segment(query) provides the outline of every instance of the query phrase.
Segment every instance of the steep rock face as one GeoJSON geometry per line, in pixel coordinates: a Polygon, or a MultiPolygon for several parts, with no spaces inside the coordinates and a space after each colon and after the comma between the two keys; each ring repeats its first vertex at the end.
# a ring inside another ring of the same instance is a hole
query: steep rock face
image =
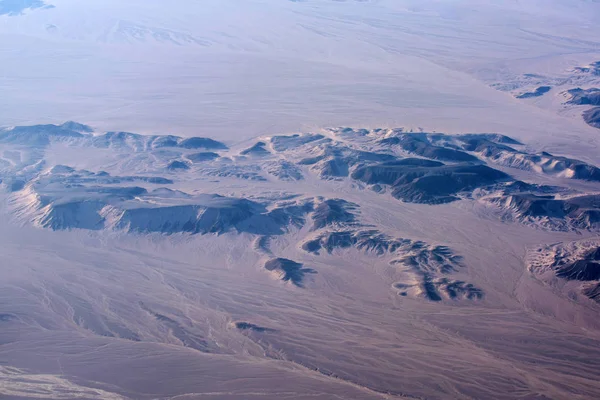
{"type": "Polygon", "coordinates": [[[171,171],[184,170],[188,170],[191,168],[190,167],[187,163],[183,161],[176,160],[171,162],[167,165],[167,169],[171,171]]]}
{"type": "Polygon", "coordinates": [[[560,243],[541,247],[530,252],[527,261],[528,267],[534,276],[561,291],[571,298],[574,298],[581,294],[600,304],[600,243],[595,239],[564,243],[560,243]]]}
{"type": "MultiPolygon", "coordinates": [[[[50,175],[43,176],[29,183],[13,197],[13,203],[18,216],[39,226],[56,230],[75,229],[111,229],[139,233],[156,233],[171,234],[184,232],[193,234],[220,233],[234,231],[268,235],[284,233],[290,226],[300,226],[304,224],[306,214],[312,210],[312,203],[300,204],[276,204],[269,210],[262,204],[249,200],[213,195],[192,195],[179,191],[159,187],[151,191],[139,186],[114,186],[115,183],[129,182],[128,177],[113,177],[105,173],[85,173],[61,166],[52,169],[50,175]]],[[[161,179],[148,177],[139,180],[153,184],[163,183],[161,179]]]]}
{"type": "Polygon", "coordinates": [[[194,153],[188,154],[187,153],[186,158],[193,163],[199,163],[208,161],[212,161],[219,158],[219,154],[212,152],[200,152],[198,153],[194,153]]]}
{"type": "Polygon", "coordinates": [[[169,148],[193,149],[226,150],[226,145],[212,139],[197,137],[184,139],[180,137],[171,135],[143,135],[127,132],[108,132],[97,135],[93,135],[93,129],[86,125],[72,121],[59,125],[48,124],[42,125],[22,126],[0,129],[0,144],[6,144],[36,147],[45,147],[56,141],[72,141],[80,138],[80,145],[87,145],[95,147],[128,150],[139,152],[149,151],[154,149],[169,148]]]}
{"type": "Polygon", "coordinates": [[[551,86],[539,86],[541,87],[537,87],[534,91],[530,92],[526,92],[516,96],[516,98],[521,99],[540,97],[549,92],[552,88],[551,86]]]}
{"type": "Polygon", "coordinates": [[[391,154],[373,152],[358,150],[342,145],[335,146],[330,144],[326,144],[320,147],[320,154],[299,160],[299,164],[304,165],[310,165],[312,170],[316,172],[323,179],[347,177],[355,166],[366,165],[396,160],[398,158],[391,154]]]}
{"type": "Polygon", "coordinates": [[[188,138],[181,140],[178,144],[178,146],[187,149],[196,149],[219,150],[226,150],[227,146],[222,143],[212,139],[199,137],[191,137],[193,138],[188,138]]]}
{"type": "Polygon", "coordinates": [[[471,284],[461,281],[453,280],[446,278],[436,278],[426,273],[419,284],[414,284],[395,283],[393,287],[399,291],[399,295],[403,296],[407,296],[410,290],[418,290],[423,297],[432,302],[440,302],[446,298],[452,300],[481,300],[484,296],[483,291],[471,284]]]}
{"type": "Polygon", "coordinates": [[[600,228],[600,195],[585,195],[561,199],[551,195],[538,195],[530,193],[516,193],[503,196],[489,198],[488,201],[512,213],[514,218],[524,223],[536,223],[548,228],[558,230],[588,229],[592,230],[600,228]]]}
{"type": "Polygon", "coordinates": [[[323,233],[315,238],[304,243],[302,247],[305,251],[316,254],[323,250],[330,253],[337,249],[345,249],[354,247],[360,250],[380,255],[387,253],[392,253],[401,248],[407,246],[419,246],[423,243],[418,242],[414,243],[406,239],[398,239],[390,237],[376,230],[357,230],[355,231],[347,230],[345,231],[335,231],[323,233]]]}
{"type": "MultiPolygon", "coordinates": [[[[422,166],[432,169],[409,184],[391,188],[394,196],[405,201],[429,204],[440,204],[456,200],[461,192],[467,194],[472,190],[495,182],[494,178],[488,179],[490,173],[484,161],[503,166],[563,178],[593,181],[600,181],[600,168],[576,159],[554,155],[546,152],[532,153],[525,151],[522,143],[507,136],[493,133],[453,135],[440,133],[406,132],[402,129],[365,129],[338,128],[329,130],[331,137],[312,134],[273,137],[272,141],[282,154],[294,157],[299,165],[307,165],[323,179],[341,180],[349,176],[364,182],[363,173],[384,168],[389,175],[396,174],[390,167],[395,164],[416,163],[415,159],[402,158],[407,153],[419,156],[419,160],[442,161],[446,164],[438,165],[425,162],[422,166]],[[482,182],[467,181],[469,175],[480,175],[482,182]],[[452,167],[457,169],[453,172],[449,172],[452,167]]],[[[381,191],[381,185],[392,185],[383,181],[371,184],[376,191],[381,191]]],[[[497,180],[508,180],[509,176],[497,180]]]]}
{"type": "Polygon", "coordinates": [[[307,274],[314,274],[317,272],[313,269],[303,267],[303,264],[284,258],[276,258],[270,260],[265,263],[264,268],[268,271],[276,273],[282,281],[289,282],[298,287],[303,287],[305,278],[307,274]]]}
{"type": "Polygon", "coordinates": [[[262,142],[257,142],[256,144],[244,150],[240,153],[241,155],[252,156],[262,157],[267,156],[271,154],[266,148],[266,143],[262,142]]]}
{"type": "Polygon", "coordinates": [[[584,288],[583,293],[585,295],[592,300],[598,303],[600,303],[600,283],[596,283],[584,288]]]}
{"type": "Polygon", "coordinates": [[[578,160],[565,157],[557,156],[544,152],[537,154],[526,153],[515,149],[505,144],[491,142],[484,140],[468,138],[464,140],[464,149],[470,151],[477,153],[481,156],[497,164],[513,168],[528,170],[551,175],[557,175],[566,178],[596,181],[600,181],[600,169],[594,166],[578,160]]]}
{"type": "Polygon", "coordinates": [[[87,125],[83,124],[73,121],[68,121],[59,126],[65,129],[82,133],[90,133],[94,132],[93,128],[87,125]]]}
{"type": "Polygon", "coordinates": [[[576,206],[565,201],[555,199],[554,196],[539,196],[532,194],[516,194],[514,195],[510,195],[502,199],[497,200],[496,203],[515,210],[518,214],[523,216],[538,217],[564,218],[571,212],[576,209],[576,206]]]}
{"type": "Polygon", "coordinates": [[[50,204],[42,208],[41,213],[32,220],[37,225],[54,230],[66,230],[74,228],[92,230],[104,229],[104,220],[99,214],[104,204],[99,201],[73,201],[68,203],[50,204]]]}
{"type": "Polygon", "coordinates": [[[337,225],[344,225],[356,223],[356,217],[355,213],[358,207],[357,205],[346,201],[342,199],[329,199],[321,202],[316,208],[312,216],[313,222],[313,230],[316,230],[324,228],[328,226],[337,225]]]}
{"type": "Polygon", "coordinates": [[[557,276],[570,280],[589,281],[595,281],[600,280],[600,246],[587,252],[574,262],[562,264],[559,262],[555,269],[557,276]]]}
{"type": "Polygon", "coordinates": [[[591,109],[584,112],[583,115],[584,121],[591,126],[595,127],[600,129],[600,107],[596,107],[591,109]]]}
{"type": "Polygon", "coordinates": [[[282,181],[299,181],[304,179],[304,175],[298,166],[288,161],[282,160],[276,160],[272,161],[268,161],[263,164],[263,170],[270,175],[282,181]]]}
{"type": "Polygon", "coordinates": [[[488,140],[487,138],[475,136],[466,136],[459,139],[462,143],[465,150],[480,154],[482,157],[495,159],[500,158],[501,155],[505,153],[518,153],[517,150],[505,143],[488,140]]]}
{"type": "Polygon", "coordinates": [[[405,281],[393,283],[393,287],[401,297],[410,296],[419,297],[436,302],[446,299],[453,300],[477,300],[483,298],[484,292],[472,284],[450,278],[449,275],[461,269],[462,258],[454,253],[446,246],[433,246],[423,242],[400,238],[394,238],[375,230],[359,230],[330,231],[322,233],[303,244],[302,248],[306,251],[318,255],[322,250],[330,254],[335,251],[341,251],[352,248],[381,257],[386,256],[395,257],[388,263],[411,277],[405,281]]]}
{"type": "Polygon", "coordinates": [[[180,140],[181,139],[175,136],[169,135],[167,136],[160,136],[156,137],[149,143],[149,147],[153,149],[157,149],[170,148],[177,147],[180,140]]]}
{"type": "Polygon", "coordinates": [[[87,136],[86,138],[92,146],[96,147],[126,150],[128,149],[137,152],[146,152],[154,149],[173,148],[188,149],[195,150],[199,149],[214,150],[227,150],[227,145],[209,138],[194,137],[184,139],[180,137],[171,135],[158,135],[150,136],[127,132],[107,132],[107,133],[95,136],[87,136]]]}
{"type": "Polygon", "coordinates": [[[584,89],[579,88],[575,88],[567,91],[567,93],[570,97],[566,104],[579,105],[587,105],[600,106],[600,89],[596,88],[584,89]]]}
{"type": "Polygon", "coordinates": [[[251,181],[266,181],[266,178],[262,174],[262,168],[255,165],[241,165],[221,163],[217,163],[202,169],[202,173],[207,176],[227,178],[241,179],[251,181]]]}
{"type": "Polygon", "coordinates": [[[455,162],[475,162],[479,161],[476,157],[460,150],[434,145],[430,143],[428,134],[414,133],[404,133],[397,136],[382,139],[380,143],[387,146],[397,145],[405,151],[423,157],[442,161],[455,162]]]}
{"type": "Polygon", "coordinates": [[[62,141],[82,138],[85,135],[75,130],[69,129],[69,124],[63,125],[53,125],[50,124],[46,125],[24,126],[19,126],[8,129],[0,130],[0,143],[5,144],[18,145],[36,147],[44,147],[50,144],[51,141],[62,141]]]}
{"type": "Polygon", "coordinates": [[[258,213],[260,211],[255,209],[255,205],[244,201],[234,202],[226,201],[221,204],[216,203],[210,204],[195,204],[174,206],[123,208],[108,206],[101,211],[101,215],[107,222],[107,226],[113,229],[139,233],[162,233],[169,234],[183,232],[204,234],[209,233],[223,233],[232,229],[241,228],[240,225],[258,213]]]}
{"type": "Polygon", "coordinates": [[[241,321],[243,322],[236,322],[235,325],[236,328],[242,331],[248,331],[262,333],[267,333],[276,332],[276,330],[275,329],[263,327],[252,323],[241,321]]]}
{"type": "Polygon", "coordinates": [[[114,187],[94,186],[88,187],[80,186],[75,190],[65,193],[62,184],[53,179],[32,182],[19,192],[13,200],[17,216],[31,221],[34,225],[55,230],[73,229],[73,228],[94,230],[104,228],[104,219],[98,214],[105,205],[129,200],[147,193],[146,189],[139,187],[114,187]]]}
{"type": "MultiPolygon", "coordinates": [[[[467,134],[455,135],[459,142],[464,142],[472,140],[489,143],[492,143],[508,145],[524,145],[521,142],[508,136],[496,133],[477,133],[473,134],[467,134]]],[[[439,134],[432,134],[438,140],[443,140],[447,139],[451,135],[439,134]]]]}
{"type": "MultiPolygon", "coordinates": [[[[461,281],[451,280],[447,278],[442,278],[433,282],[433,287],[435,288],[444,295],[451,299],[480,300],[484,297],[484,292],[472,284],[461,281]]],[[[427,292],[431,294],[431,291],[427,292]]]]}
{"type": "Polygon", "coordinates": [[[510,178],[507,174],[483,165],[447,165],[424,160],[407,159],[394,162],[359,168],[352,174],[352,178],[368,184],[383,184],[391,186],[393,197],[408,202],[431,204],[440,204],[454,201],[459,199],[458,194],[462,192],[467,192],[483,186],[490,185],[506,180],[510,178]]]}
{"type": "MultiPolygon", "coordinates": [[[[146,151],[151,148],[154,141],[159,139],[156,137],[147,137],[138,134],[127,132],[108,132],[101,135],[91,137],[90,144],[95,147],[117,149],[130,149],[137,152],[146,151]]],[[[175,137],[171,140],[175,141],[175,137]]]]}

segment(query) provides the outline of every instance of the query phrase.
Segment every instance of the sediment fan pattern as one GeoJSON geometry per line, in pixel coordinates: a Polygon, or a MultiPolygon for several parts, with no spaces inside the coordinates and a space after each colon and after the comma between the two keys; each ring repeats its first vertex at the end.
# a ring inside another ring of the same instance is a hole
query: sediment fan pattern
{"type": "Polygon", "coordinates": [[[512,91],[516,98],[528,101],[544,96],[549,98],[553,93],[559,100],[560,108],[556,108],[551,102],[542,102],[538,105],[544,108],[548,107],[559,113],[566,110],[579,110],[586,106],[594,106],[573,114],[578,118],[582,118],[589,125],[595,128],[600,128],[600,112],[598,107],[600,103],[600,61],[596,61],[587,65],[581,66],[576,66],[554,76],[550,76],[534,73],[527,73],[510,78],[510,82],[494,83],[491,86],[504,91],[512,91]]]}
{"type": "MultiPolygon", "coordinates": [[[[68,331],[92,341],[112,340],[124,349],[130,342],[144,349],[153,344],[183,351],[164,366],[170,370],[187,360],[234,369],[230,356],[293,364],[293,369],[349,386],[347,398],[420,398],[457,396],[475,398],[522,397],[536,380],[521,378],[521,371],[536,368],[513,355],[506,356],[522,368],[515,374],[498,355],[506,347],[505,333],[525,352],[530,347],[524,339],[539,328],[529,315],[504,310],[496,304],[513,301],[513,295],[499,295],[494,285],[507,272],[515,283],[524,271],[521,254],[517,273],[487,269],[488,260],[505,244],[495,228],[545,235],[597,234],[600,224],[600,171],[596,166],[566,156],[529,151],[524,143],[500,134],[443,134],[390,129],[337,128],[297,134],[268,136],[233,145],[201,137],[185,138],[169,134],[148,136],[125,132],[100,133],[80,123],[69,122],[59,125],[11,127],[0,130],[0,178],[10,217],[29,233],[48,235],[62,247],[64,237],[79,236],[93,244],[60,256],[78,260],[73,265],[30,247],[35,261],[12,271],[14,277],[31,268],[34,278],[6,287],[4,297],[19,299],[0,313],[0,321],[10,343],[22,327],[38,326],[57,335],[56,343],[73,340],[68,331]],[[493,385],[474,384],[452,367],[456,358],[470,371],[478,368],[484,358],[488,366],[476,379],[489,378],[493,385]],[[520,333],[501,331],[494,341],[488,339],[494,324],[504,325],[508,314],[520,333]],[[441,310],[451,310],[464,324],[437,323],[441,310]],[[414,227],[420,223],[444,224],[453,234],[427,232],[430,227],[414,227]],[[104,243],[118,255],[89,256],[97,243],[104,243]],[[426,370],[445,382],[432,390],[426,370]],[[455,213],[469,219],[471,227],[454,225],[455,213]],[[450,350],[474,344],[482,347],[462,354],[450,350]],[[484,214],[489,231],[472,229],[484,214]],[[31,305],[39,300],[41,310],[55,309],[51,318],[31,305]],[[430,359],[431,344],[444,342],[430,359]],[[495,240],[493,253],[482,248],[495,240]],[[48,260],[50,267],[40,266],[38,259],[48,260]]],[[[537,261],[529,264],[534,277],[585,306],[598,307],[598,252],[585,244],[559,258],[543,256],[548,251],[535,252],[537,261]]],[[[546,392],[546,384],[536,387],[536,393],[572,393],[562,385],[546,392]]],[[[520,249],[513,248],[506,252],[513,266],[520,249]]],[[[18,369],[1,375],[28,374],[18,369]]],[[[117,391],[141,399],[138,392],[117,391]]],[[[580,374],[592,373],[569,363],[580,374]]],[[[240,377],[247,364],[232,372],[240,377]]],[[[52,378],[59,385],[77,385],[52,378]]],[[[594,394],[593,384],[584,395],[594,394]]]]}

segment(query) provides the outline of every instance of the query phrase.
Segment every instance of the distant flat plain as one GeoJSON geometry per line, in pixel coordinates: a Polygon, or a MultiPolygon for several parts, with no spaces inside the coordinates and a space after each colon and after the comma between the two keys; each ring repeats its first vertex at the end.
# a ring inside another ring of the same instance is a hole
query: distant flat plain
{"type": "MultiPolygon", "coordinates": [[[[553,282],[538,280],[526,267],[532,251],[543,245],[597,238],[597,232],[554,231],[502,219],[471,197],[440,206],[403,202],[348,179],[321,179],[306,165],[302,181],[252,180],[211,171],[160,171],[174,180],[173,189],[199,196],[211,193],[267,203],[293,203],[298,195],[320,200],[341,198],[356,205],[356,218],[364,227],[429,245],[447,245],[460,259],[454,279],[472,283],[486,294],[481,300],[432,302],[398,293],[392,283],[415,278],[389,267],[390,255],[376,255],[352,248],[314,254],[300,247],[303,240],[316,237],[309,223],[261,241],[251,231],[210,234],[139,234],[123,231],[43,229],[14,210],[30,216],[26,200],[45,201],[35,195],[3,192],[0,197],[0,398],[105,399],[590,399],[600,396],[600,336],[599,307],[564,296],[553,282]],[[305,269],[305,287],[281,280],[283,266],[305,269]],[[276,257],[293,262],[267,263],[276,257]],[[264,265],[280,265],[266,272],[264,265]]],[[[599,130],[585,124],[580,116],[521,100],[490,85],[533,70],[550,75],[600,60],[600,3],[595,1],[537,0],[527,2],[379,0],[368,1],[286,0],[178,1],[176,6],[157,0],[102,1],[48,0],[45,5],[0,16],[0,123],[2,127],[76,121],[91,125],[98,133],[113,131],[209,137],[230,146],[222,157],[243,160],[262,157],[243,151],[273,135],[306,132],[326,133],[326,127],[387,128],[446,133],[498,132],[522,141],[530,153],[546,151],[600,165],[599,130]]],[[[115,176],[149,176],[171,152],[146,153],[54,143],[43,150],[0,144],[2,174],[27,160],[37,160],[21,172],[52,181],[58,164],[115,176]]],[[[599,193],[597,182],[575,181],[531,171],[501,168],[517,178],[547,185],[561,184],[586,193],[599,193]]],[[[278,153],[254,169],[241,172],[264,173],[288,161],[278,153]]],[[[361,138],[335,138],[353,150],[361,138]]],[[[300,163],[300,156],[292,151],[289,159],[300,163]]]]}

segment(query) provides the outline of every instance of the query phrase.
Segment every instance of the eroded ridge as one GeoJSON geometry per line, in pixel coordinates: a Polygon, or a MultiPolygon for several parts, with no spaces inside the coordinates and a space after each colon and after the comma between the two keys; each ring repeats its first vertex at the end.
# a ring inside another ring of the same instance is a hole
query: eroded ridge
{"type": "Polygon", "coordinates": [[[555,287],[571,297],[579,297],[583,295],[596,303],[600,303],[600,239],[585,240],[539,247],[530,251],[528,258],[528,270],[539,279],[555,287]]]}
{"type": "MultiPolygon", "coordinates": [[[[406,395],[427,398],[431,376],[443,377],[443,394],[485,398],[501,392],[527,396],[530,383],[547,372],[515,355],[504,358],[507,343],[531,352],[528,340],[551,341],[545,349],[565,348],[565,336],[543,335],[531,314],[542,301],[536,290],[566,291],[564,301],[593,314],[599,297],[597,250],[586,243],[552,258],[539,251],[530,271],[546,285],[524,278],[517,284],[532,290],[529,299],[513,295],[508,282],[518,281],[522,271],[522,244],[517,241],[594,234],[598,229],[598,167],[572,157],[533,150],[524,142],[499,134],[448,134],[394,129],[335,128],[297,134],[265,136],[237,145],[201,137],[185,138],[170,134],[149,136],[123,132],[97,132],[83,124],[71,123],[8,128],[0,130],[0,178],[9,216],[23,226],[14,228],[61,249],[61,255],[28,245],[31,256],[11,269],[0,320],[9,344],[4,355],[10,357],[24,327],[69,342],[74,339],[122,347],[177,354],[163,367],[170,372],[189,357],[178,372],[210,377],[190,367],[196,359],[201,366],[240,359],[240,371],[269,363],[306,374],[368,392],[378,398],[406,395]],[[487,363],[487,374],[474,376],[448,367],[458,361],[470,372],[487,363]],[[481,376],[496,383],[488,390],[472,392],[481,376]],[[428,358],[419,358],[441,339],[445,343],[428,358]],[[489,257],[491,253],[506,255],[509,267],[489,257]],[[503,309],[528,300],[527,309],[503,309]],[[507,318],[516,322],[505,329],[507,318]],[[522,378],[521,371],[534,371],[522,378]]],[[[567,350],[577,352],[575,362],[558,367],[561,373],[594,377],[592,363],[581,366],[581,360],[594,345],[580,339],[567,350]]],[[[22,260],[21,239],[5,232],[6,250],[14,260],[22,260]]],[[[44,341],[31,354],[47,354],[44,341]]]]}
{"type": "MultiPolygon", "coordinates": [[[[545,152],[530,153],[521,142],[501,134],[476,134],[448,135],[440,133],[408,132],[402,129],[367,129],[336,128],[320,132],[265,137],[241,151],[214,140],[202,137],[184,138],[173,135],[146,136],[127,132],[94,133],[92,128],[79,123],[69,122],[61,125],[20,126],[0,130],[0,178],[6,191],[13,193],[13,203],[18,216],[37,225],[54,229],[117,229],[135,232],[187,233],[221,233],[233,229],[241,232],[258,231],[256,222],[259,218],[271,233],[285,228],[263,218],[277,206],[271,201],[254,201],[197,189],[199,182],[250,181],[259,184],[279,186],[316,177],[330,187],[348,181],[357,189],[368,188],[382,195],[389,195],[402,202],[436,205],[468,200],[479,201],[497,210],[501,218],[552,230],[597,230],[600,219],[598,192],[585,192],[569,189],[568,182],[572,179],[594,183],[600,181],[600,168],[582,161],[545,152]],[[82,151],[92,155],[108,151],[110,170],[83,168],[47,159],[57,148],[67,155],[82,151]],[[534,182],[526,182],[512,178],[510,170],[525,171],[534,182]],[[534,181],[541,174],[557,185],[540,185],[534,181]],[[142,218],[151,222],[145,224],[138,222],[142,218]]],[[[314,227],[349,218],[350,201],[332,198],[313,202],[319,216],[314,227]]],[[[317,192],[298,190],[297,195],[307,197],[326,197],[317,192]]]]}
{"type": "Polygon", "coordinates": [[[545,152],[531,152],[519,141],[501,134],[448,134],[407,131],[403,129],[370,129],[336,128],[304,133],[261,137],[249,145],[231,146],[205,137],[184,138],[171,134],[147,136],[128,132],[96,133],[91,127],[75,122],[61,124],[12,127],[0,130],[0,180],[9,197],[14,218],[24,223],[55,230],[81,229],[143,235],[249,235],[255,237],[255,249],[264,259],[263,270],[296,287],[307,288],[305,279],[318,280],[317,270],[294,255],[286,256],[271,246],[274,237],[283,237],[277,243],[295,242],[309,254],[332,253],[336,250],[356,249],[377,257],[389,257],[385,262],[404,272],[407,277],[392,286],[401,296],[422,297],[436,301],[444,299],[480,299],[484,292],[471,284],[447,277],[460,267],[459,259],[447,248],[405,238],[402,234],[381,229],[378,223],[362,216],[363,205],[346,197],[362,196],[367,188],[369,196],[381,196],[408,204],[416,203],[434,207],[457,202],[476,202],[507,223],[516,222],[544,230],[595,231],[600,228],[600,192],[586,192],[570,188],[569,181],[579,180],[591,187],[600,181],[600,169],[586,162],[545,152]],[[513,178],[511,171],[525,173],[531,182],[513,178]],[[102,154],[102,167],[89,161],[102,154]],[[535,183],[539,176],[555,184],[535,183]],[[252,191],[235,189],[251,184],[252,191]],[[79,152],[85,153],[85,160],[77,157],[79,152]]]}

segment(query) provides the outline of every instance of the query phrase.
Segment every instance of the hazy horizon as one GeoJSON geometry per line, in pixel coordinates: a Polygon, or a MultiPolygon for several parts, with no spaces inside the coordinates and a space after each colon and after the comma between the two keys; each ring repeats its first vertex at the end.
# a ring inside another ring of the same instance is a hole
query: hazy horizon
{"type": "Polygon", "coordinates": [[[376,399],[590,399],[599,398],[600,312],[600,2],[593,0],[176,0],[0,0],[0,399],[376,399]]]}

